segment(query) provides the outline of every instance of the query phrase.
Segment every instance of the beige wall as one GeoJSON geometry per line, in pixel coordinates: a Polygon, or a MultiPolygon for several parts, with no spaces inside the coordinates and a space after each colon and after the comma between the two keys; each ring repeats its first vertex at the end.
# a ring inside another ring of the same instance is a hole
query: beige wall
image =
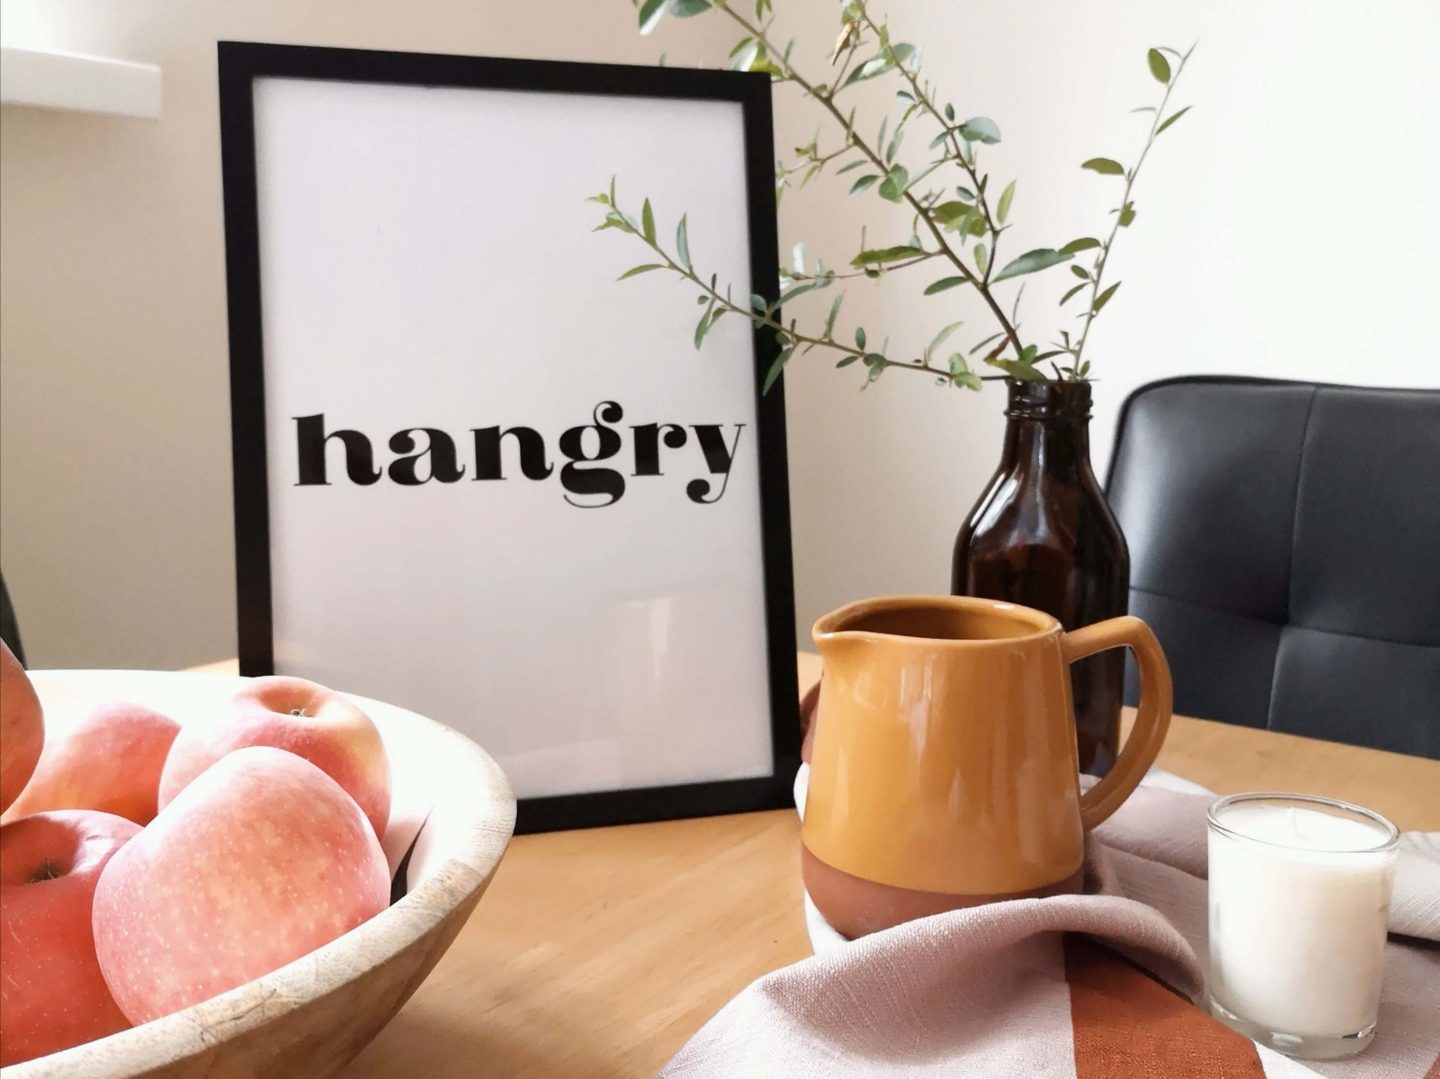
{"type": "MultiPolygon", "coordinates": [[[[165,69],[165,112],[158,124],[5,108],[1,127],[0,556],[37,663],[174,666],[230,652],[234,637],[223,263],[213,41],[228,38],[630,62],[719,63],[733,37],[716,16],[668,25],[652,40],[637,39],[625,0],[268,3],[6,0],[5,39],[156,61],[165,69]]],[[[1440,331],[1433,317],[1440,245],[1440,104],[1427,52],[1440,37],[1440,9],[1430,0],[1343,3],[1306,0],[1103,0],[968,4],[915,0],[892,5],[900,37],[925,44],[927,67],[963,113],[993,115],[1005,137],[988,155],[998,183],[1019,177],[1010,253],[1094,232],[1104,221],[1110,182],[1078,171],[1079,160],[1098,154],[1129,158],[1140,132],[1128,109],[1154,96],[1142,57],[1149,44],[1201,42],[1180,97],[1197,109],[1162,139],[1137,189],[1138,220],[1112,262],[1125,285],[1096,328],[1096,435],[1102,467],[1118,402],[1136,384],[1175,373],[1224,371],[1391,385],[1440,386],[1440,331]]],[[[817,353],[795,364],[788,388],[799,629],[832,605],[869,593],[946,589],[952,535],[993,465],[1002,422],[999,395],[939,390],[921,377],[893,374],[866,393],[817,353]]],[[[847,200],[842,179],[785,200],[780,235],[840,265],[853,253],[861,219],[875,238],[909,232],[878,200],[847,200]]],[[[985,336],[983,314],[954,293],[922,299],[919,282],[901,277],[851,291],[846,319],[916,348],[942,323],[964,316],[985,336]]],[[[822,121],[784,88],[777,93],[779,145],[806,143],[822,121]]],[[[1027,288],[1026,324],[1049,331],[1067,275],[1058,269],[1027,288]]],[[[777,0],[784,21],[797,33],[833,36],[835,4],[777,0]]],[[[870,86],[858,100],[884,103],[889,88],[870,86]]]]}

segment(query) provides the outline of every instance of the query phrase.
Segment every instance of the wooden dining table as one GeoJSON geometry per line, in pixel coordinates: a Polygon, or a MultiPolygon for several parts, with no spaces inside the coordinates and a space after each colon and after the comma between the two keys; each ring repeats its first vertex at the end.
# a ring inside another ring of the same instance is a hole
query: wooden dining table
{"type": "MultiPolygon", "coordinates": [[[[699,1027],[753,979],[811,954],[804,925],[799,867],[799,822],[793,809],[516,837],[477,910],[424,984],[345,1072],[355,1079],[470,1079],[477,1076],[591,1077],[653,1075],[699,1027]]],[[[1374,808],[1406,830],[1440,830],[1440,762],[1177,715],[1157,765],[1219,793],[1267,789],[1324,794],[1374,808]]],[[[819,678],[819,657],[803,653],[797,658],[802,690],[819,678]]]]}

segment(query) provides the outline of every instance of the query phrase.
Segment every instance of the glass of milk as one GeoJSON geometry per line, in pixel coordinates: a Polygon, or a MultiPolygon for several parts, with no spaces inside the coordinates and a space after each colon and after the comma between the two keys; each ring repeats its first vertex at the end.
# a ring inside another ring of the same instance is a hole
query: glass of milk
{"type": "Polygon", "coordinates": [[[1398,835],[1395,825],[1370,810],[1327,798],[1281,793],[1253,793],[1220,798],[1208,814],[1210,1002],[1215,1017],[1256,1041],[1288,1055],[1308,1059],[1331,1059],[1360,1053],[1375,1035],[1398,835]]]}

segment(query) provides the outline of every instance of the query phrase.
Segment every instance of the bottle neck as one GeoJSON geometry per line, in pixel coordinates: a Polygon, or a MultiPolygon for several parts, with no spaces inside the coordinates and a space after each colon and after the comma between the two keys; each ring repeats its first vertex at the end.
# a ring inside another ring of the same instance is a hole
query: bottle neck
{"type": "Polygon", "coordinates": [[[1001,469],[1008,472],[1022,472],[1070,480],[1092,478],[1089,452],[1090,387],[1088,383],[1031,383],[1011,382],[1001,469]]]}

